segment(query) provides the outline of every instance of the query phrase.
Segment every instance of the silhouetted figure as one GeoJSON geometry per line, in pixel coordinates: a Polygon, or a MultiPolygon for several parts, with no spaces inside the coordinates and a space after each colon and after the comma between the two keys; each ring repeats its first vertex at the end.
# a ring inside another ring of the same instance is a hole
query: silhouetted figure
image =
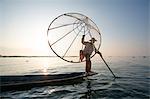
{"type": "Polygon", "coordinates": [[[84,51],[80,50],[80,60],[82,61],[84,58],[85,56],[86,60],[86,66],[85,70],[88,75],[91,71],[91,62],[90,57],[93,51],[97,52],[95,53],[99,53],[101,52],[97,51],[94,45],[94,44],[97,40],[94,38],[93,38],[89,41],[84,41],[85,36],[84,34],[81,41],[84,46],[85,44],[85,48],[82,50],[84,51]]]}

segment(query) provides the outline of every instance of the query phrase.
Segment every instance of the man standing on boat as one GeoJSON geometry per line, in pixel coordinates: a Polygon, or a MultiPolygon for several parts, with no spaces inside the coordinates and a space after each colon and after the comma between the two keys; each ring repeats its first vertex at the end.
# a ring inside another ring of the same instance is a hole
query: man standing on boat
{"type": "Polygon", "coordinates": [[[91,72],[91,62],[90,58],[93,51],[95,51],[95,53],[97,53],[101,55],[101,53],[95,48],[94,44],[97,40],[94,38],[92,38],[89,42],[85,41],[84,42],[85,35],[83,35],[81,42],[84,46],[85,44],[85,47],[83,51],[81,49],[80,54],[80,60],[82,61],[84,58],[85,56],[86,60],[86,65],[85,70],[87,74],[90,74],[91,72]]]}

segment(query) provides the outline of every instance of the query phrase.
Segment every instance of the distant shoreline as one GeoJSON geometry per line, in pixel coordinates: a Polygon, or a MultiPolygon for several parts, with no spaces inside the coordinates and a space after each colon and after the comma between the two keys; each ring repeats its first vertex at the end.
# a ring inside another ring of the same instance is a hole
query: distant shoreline
{"type": "MultiPolygon", "coordinates": [[[[0,56],[0,57],[4,58],[7,57],[5,58],[10,57],[59,57],[57,56],[0,56]]],[[[64,56],[67,57],[79,57],[77,56],[64,56]]]]}

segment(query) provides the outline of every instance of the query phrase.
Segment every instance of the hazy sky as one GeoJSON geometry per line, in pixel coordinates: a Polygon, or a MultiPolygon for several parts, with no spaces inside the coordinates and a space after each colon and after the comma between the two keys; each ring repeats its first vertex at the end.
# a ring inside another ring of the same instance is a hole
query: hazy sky
{"type": "Polygon", "coordinates": [[[149,4],[150,4],[149,0],[0,0],[0,54],[3,55],[55,55],[51,51],[48,45],[47,40],[46,34],[48,26],[53,19],[59,15],[64,13],[73,12],[81,13],[89,17],[96,23],[100,30],[102,34],[102,45],[100,51],[105,55],[112,55],[116,56],[121,55],[125,55],[129,56],[134,55],[150,55],[150,44],[149,37],[150,39],[149,30],[149,4]]]}

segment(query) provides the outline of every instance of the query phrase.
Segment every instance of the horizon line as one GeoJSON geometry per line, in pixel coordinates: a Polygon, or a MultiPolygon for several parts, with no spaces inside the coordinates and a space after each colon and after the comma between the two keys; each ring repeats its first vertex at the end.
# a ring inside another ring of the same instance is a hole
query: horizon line
{"type": "MultiPolygon", "coordinates": [[[[29,56],[21,55],[3,55],[5,56],[1,55],[0,56],[0,57],[4,57],[2,58],[9,57],[59,57],[57,56],[47,56],[33,55],[29,56]]],[[[133,55],[129,57],[141,57],[139,56],[144,57],[150,57],[149,55],[139,55],[137,56],[133,55]]],[[[64,56],[67,57],[80,57],[78,56],[64,56]]],[[[115,55],[108,55],[108,57],[113,57],[115,55]]],[[[122,55],[117,55],[118,57],[122,55]]],[[[125,55],[128,56],[130,55],[125,55]]],[[[123,56],[124,56],[124,55],[123,54],[123,56]]]]}

